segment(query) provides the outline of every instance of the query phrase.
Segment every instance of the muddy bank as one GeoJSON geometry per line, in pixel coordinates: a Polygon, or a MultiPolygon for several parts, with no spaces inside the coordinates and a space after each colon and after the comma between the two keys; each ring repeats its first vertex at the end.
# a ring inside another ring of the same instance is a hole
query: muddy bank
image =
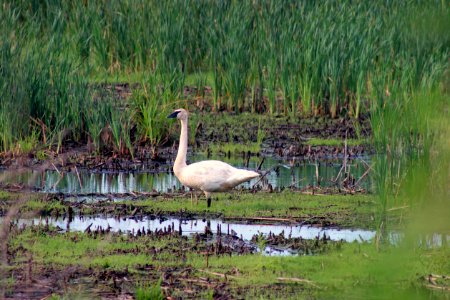
{"type": "MultiPolygon", "coordinates": [[[[132,243],[136,247],[130,247],[107,250],[97,250],[95,257],[122,257],[144,255],[151,258],[148,263],[139,263],[130,268],[115,268],[107,261],[87,266],[74,263],[78,259],[83,262],[84,257],[72,257],[75,261],[68,261],[62,264],[43,264],[42,257],[33,256],[30,245],[11,243],[6,254],[9,267],[3,271],[6,278],[15,278],[10,283],[4,284],[3,297],[7,299],[42,299],[52,294],[77,295],[94,295],[107,299],[129,299],[134,296],[139,286],[152,286],[157,285],[163,296],[175,299],[197,298],[207,290],[216,299],[232,299],[244,297],[248,291],[233,283],[240,275],[239,267],[234,268],[231,272],[220,273],[208,270],[210,260],[225,256],[252,254],[255,248],[239,238],[228,234],[215,233],[215,237],[207,230],[202,234],[194,234],[192,239],[188,239],[175,230],[145,232],[125,235],[101,229],[87,229],[84,234],[69,233],[63,236],[56,230],[47,225],[31,226],[12,224],[10,228],[11,240],[18,236],[41,236],[44,240],[57,238],[75,246],[86,239],[98,242],[132,243]],[[196,256],[196,263],[192,264],[192,255],[196,256]]],[[[309,246],[323,250],[326,245],[332,245],[332,243],[319,239],[309,246]]]]}
{"type": "MultiPolygon", "coordinates": [[[[5,268],[1,269],[3,277],[13,279],[7,282],[0,282],[2,297],[8,299],[41,299],[54,294],[62,294],[68,297],[101,297],[105,299],[130,299],[135,296],[138,288],[144,286],[157,288],[163,296],[175,299],[191,299],[211,296],[215,299],[246,299],[256,295],[262,295],[260,285],[254,285],[245,281],[246,277],[251,276],[242,259],[256,263],[255,268],[250,271],[259,270],[271,277],[273,267],[267,257],[253,254],[255,247],[268,248],[283,254],[299,253],[315,255],[289,258],[285,261],[279,259],[270,261],[278,264],[298,258],[295,263],[305,264],[309,256],[314,261],[305,267],[310,268],[318,264],[317,257],[325,261],[319,268],[334,268],[339,261],[344,260],[344,264],[351,263],[348,259],[349,254],[356,260],[361,255],[365,261],[372,258],[373,253],[366,254],[368,242],[362,244],[335,242],[325,234],[319,235],[312,239],[290,236],[284,232],[252,235],[250,243],[257,246],[248,247],[249,243],[223,227],[218,226],[216,232],[212,232],[213,226],[206,228],[203,233],[195,233],[189,238],[180,234],[176,226],[167,225],[165,230],[146,230],[123,233],[99,226],[89,226],[82,232],[70,232],[62,233],[59,229],[45,222],[33,225],[14,223],[8,226],[10,233],[10,241],[7,245],[5,268]],[[325,255],[337,255],[337,260],[330,264],[325,255]],[[222,268],[221,264],[228,260],[237,261],[222,268]],[[350,252],[344,252],[346,247],[352,247],[350,252]]],[[[276,277],[279,282],[265,285],[264,289],[272,296],[282,298],[291,297],[305,291],[305,287],[318,287],[314,282],[303,278],[281,277],[283,272],[277,271],[276,277]]],[[[431,275],[423,280],[440,280],[438,275],[431,275]]],[[[305,271],[303,266],[298,273],[303,275],[305,271]]]]}
{"type": "MultiPolygon", "coordinates": [[[[139,218],[169,216],[181,219],[211,219],[220,218],[228,222],[238,222],[251,224],[277,222],[292,224],[315,225],[328,227],[335,226],[350,228],[362,228],[373,229],[376,225],[376,219],[375,214],[377,202],[374,196],[359,194],[338,195],[334,194],[329,195],[320,193],[314,189],[313,193],[289,190],[279,192],[241,191],[233,195],[228,193],[214,195],[211,208],[207,209],[205,197],[200,198],[198,204],[192,201],[192,193],[185,191],[166,193],[85,194],[44,193],[28,192],[0,192],[0,215],[5,213],[23,199],[27,199],[19,209],[22,214],[33,213],[39,216],[66,217],[100,215],[117,218],[139,218]]],[[[388,215],[392,222],[397,223],[400,216],[397,209],[388,215]]],[[[401,216],[404,220],[406,215],[401,216]]]]}
{"type": "MultiPolygon", "coordinates": [[[[131,172],[135,171],[146,172],[166,172],[170,170],[176,155],[176,144],[170,147],[160,147],[156,158],[151,148],[141,147],[133,156],[127,155],[119,156],[111,152],[104,152],[97,154],[91,153],[86,146],[74,145],[66,148],[57,153],[52,150],[42,150],[45,154],[43,158],[37,157],[41,155],[33,151],[25,155],[0,154],[0,168],[14,170],[27,169],[39,171],[49,170],[68,171],[75,168],[91,170],[97,172],[131,172]]],[[[244,159],[248,157],[271,157],[277,159],[296,160],[297,162],[310,163],[317,160],[338,159],[342,161],[345,151],[343,146],[314,146],[288,141],[267,140],[261,146],[261,151],[257,153],[245,152],[240,152],[238,156],[244,159]]],[[[372,147],[365,145],[347,146],[347,153],[349,160],[374,154],[372,147]]],[[[217,154],[223,157],[237,156],[229,151],[219,151],[217,154]]],[[[209,153],[207,148],[196,148],[203,153],[209,153]]],[[[192,156],[195,150],[190,149],[188,156],[192,156]]],[[[206,146],[214,142],[203,141],[206,146]]]]}
{"type": "Polygon", "coordinates": [[[197,296],[205,293],[205,288],[212,291],[214,298],[223,299],[230,299],[239,294],[239,289],[233,288],[219,276],[202,277],[198,275],[197,271],[191,267],[156,267],[150,264],[137,266],[133,272],[127,268],[120,270],[111,270],[100,268],[89,268],[78,266],[59,267],[55,266],[48,266],[35,263],[30,259],[31,265],[25,265],[13,266],[6,276],[15,278],[14,282],[5,288],[2,299],[45,299],[54,295],[63,295],[67,297],[86,298],[99,297],[103,299],[135,299],[136,293],[139,286],[153,286],[160,281],[161,295],[175,299],[197,299],[197,296]]]}
{"type": "MultiPolygon", "coordinates": [[[[358,120],[347,118],[332,119],[323,117],[295,118],[244,113],[238,114],[224,112],[216,113],[208,111],[200,102],[188,101],[191,114],[191,123],[192,139],[190,145],[190,150],[196,153],[200,152],[209,153],[213,150],[222,155],[255,155],[268,157],[283,158],[311,161],[327,158],[342,158],[345,152],[349,158],[372,154],[373,150],[366,142],[371,133],[369,119],[364,115],[358,120]],[[311,138],[342,140],[365,140],[357,145],[349,144],[346,150],[343,143],[335,146],[316,144],[308,144],[311,138]],[[259,149],[255,152],[251,147],[247,150],[236,153],[228,147],[221,148],[220,144],[241,144],[245,145],[262,141],[259,149]]],[[[19,150],[0,154],[0,167],[13,169],[28,168],[39,170],[57,169],[62,170],[75,167],[101,171],[131,171],[142,170],[152,172],[158,172],[169,168],[176,154],[179,128],[177,123],[168,121],[168,126],[173,126],[169,136],[163,139],[162,143],[155,148],[141,141],[134,141],[134,154],[126,153],[119,154],[113,151],[114,146],[107,141],[103,143],[100,153],[95,153],[89,141],[76,143],[68,138],[64,140],[58,151],[56,146],[35,149],[22,155],[19,150]]],[[[125,101],[132,95],[133,90],[139,89],[139,85],[133,84],[122,84],[110,85],[96,85],[97,93],[106,93],[125,101]]],[[[198,91],[194,88],[186,87],[185,92],[187,96],[197,97],[198,91]]],[[[207,92],[205,98],[210,96],[207,92]]]]}

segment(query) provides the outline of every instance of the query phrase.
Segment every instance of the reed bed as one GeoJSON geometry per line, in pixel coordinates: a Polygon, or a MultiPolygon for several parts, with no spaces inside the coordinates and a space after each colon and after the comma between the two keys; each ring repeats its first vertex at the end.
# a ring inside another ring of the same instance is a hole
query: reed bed
{"type": "MultiPolygon", "coordinates": [[[[22,2],[2,1],[0,52],[1,65],[0,144],[3,151],[17,150],[17,142],[33,136],[48,145],[56,144],[59,148],[63,140],[68,138],[80,142],[91,140],[96,150],[101,148],[100,134],[107,129],[111,131],[115,153],[132,153],[133,144],[148,139],[155,145],[164,140],[165,127],[160,124],[156,112],[165,110],[175,99],[185,101],[183,90],[188,76],[202,74],[196,78],[210,78],[213,97],[208,104],[211,110],[247,111],[296,116],[347,116],[358,118],[362,114],[376,117],[382,107],[409,105],[409,96],[419,91],[429,90],[440,84],[448,66],[449,36],[448,1],[423,1],[393,2],[367,1],[327,1],[316,3],[305,1],[152,1],[148,0],[100,1],[46,1],[22,2]],[[145,88],[135,93],[131,105],[126,105],[109,96],[94,101],[89,79],[104,74],[105,80],[121,74],[130,75],[140,73],[145,88]],[[138,134],[130,138],[133,127],[138,134]]],[[[198,85],[206,84],[206,80],[198,80],[198,85]]],[[[394,119],[398,111],[389,111],[394,119]]]]}

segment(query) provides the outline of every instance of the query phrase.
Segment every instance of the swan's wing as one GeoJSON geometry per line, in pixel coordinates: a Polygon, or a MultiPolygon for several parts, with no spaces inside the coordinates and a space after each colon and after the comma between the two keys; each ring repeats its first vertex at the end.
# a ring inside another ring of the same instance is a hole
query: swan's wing
{"type": "Polygon", "coordinates": [[[191,164],[184,168],[182,174],[183,179],[183,183],[187,185],[196,189],[200,189],[206,191],[216,191],[220,190],[222,186],[232,174],[233,167],[227,164],[220,161],[202,161],[195,163],[191,164]]]}
{"type": "Polygon", "coordinates": [[[259,175],[258,173],[251,171],[243,170],[235,168],[230,165],[220,161],[211,160],[207,161],[203,161],[191,164],[183,169],[180,181],[184,184],[195,189],[199,189],[212,192],[215,191],[226,191],[241,183],[249,180],[259,175]]]}

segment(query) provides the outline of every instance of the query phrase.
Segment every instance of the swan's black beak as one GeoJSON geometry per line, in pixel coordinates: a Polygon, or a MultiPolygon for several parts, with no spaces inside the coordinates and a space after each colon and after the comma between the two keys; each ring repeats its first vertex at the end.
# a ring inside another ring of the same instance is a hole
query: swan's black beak
{"type": "Polygon", "coordinates": [[[169,116],[168,114],[167,118],[176,118],[177,116],[180,112],[181,111],[176,111],[172,112],[169,116]]]}

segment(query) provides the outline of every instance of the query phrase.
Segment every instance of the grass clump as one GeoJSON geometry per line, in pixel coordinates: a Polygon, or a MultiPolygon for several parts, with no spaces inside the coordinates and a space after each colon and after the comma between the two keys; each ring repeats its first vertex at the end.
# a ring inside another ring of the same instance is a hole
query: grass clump
{"type": "Polygon", "coordinates": [[[157,281],[154,285],[137,287],[136,291],[135,296],[137,300],[161,300],[165,299],[164,295],[162,292],[161,288],[161,284],[162,280],[157,281]]]}
{"type": "Polygon", "coordinates": [[[237,143],[212,144],[208,146],[208,150],[212,152],[213,153],[230,153],[234,154],[239,153],[245,153],[249,152],[254,154],[255,153],[259,153],[261,150],[261,144],[257,142],[255,143],[251,143],[243,144],[237,143]]]}
{"type": "MultiPolygon", "coordinates": [[[[315,138],[311,138],[306,141],[307,146],[308,145],[315,146],[343,146],[345,145],[345,140],[339,139],[327,139],[315,138]]],[[[368,144],[368,141],[363,139],[350,139],[346,141],[347,142],[347,146],[357,146],[361,145],[368,144]]]]}

